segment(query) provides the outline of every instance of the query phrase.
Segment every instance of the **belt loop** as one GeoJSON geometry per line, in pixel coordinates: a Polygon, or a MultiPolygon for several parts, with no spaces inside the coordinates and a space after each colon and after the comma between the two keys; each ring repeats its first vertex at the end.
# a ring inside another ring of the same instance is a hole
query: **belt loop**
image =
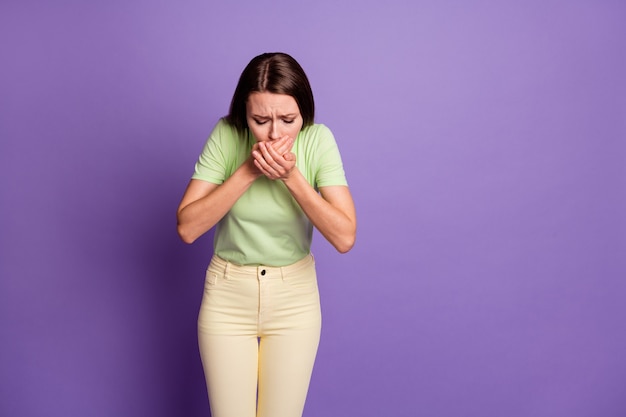
{"type": "Polygon", "coordinates": [[[224,277],[227,281],[228,279],[228,272],[229,270],[230,262],[226,261],[226,264],[224,270],[224,277]]]}
{"type": "Polygon", "coordinates": [[[285,280],[284,268],[282,267],[280,267],[281,277],[282,281],[286,281],[285,280]]]}

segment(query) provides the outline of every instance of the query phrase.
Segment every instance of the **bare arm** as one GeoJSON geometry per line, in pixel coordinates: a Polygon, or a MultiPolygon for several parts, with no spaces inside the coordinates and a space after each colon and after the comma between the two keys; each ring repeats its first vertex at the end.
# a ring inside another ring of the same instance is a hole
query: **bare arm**
{"type": "Polygon", "coordinates": [[[283,181],[289,190],[312,223],[331,244],[341,253],[346,253],[353,247],[356,237],[356,214],[352,196],[347,186],[341,186],[321,187],[319,195],[296,168],[289,179],[283,181]]]}
{"type": "Polygon", "coordinates": [[[177,211],[177,231],[182,240],[186,243],[192,243],[199,237],[212,228],[232,207],[259,175],[258,171],[247,161],[238,168],[224,183],[220,185],[194,179],[190,180],[177,211]]]}
{"type": "MultiPolygon", "coordinates": [[[[177,211],[177,226],[178,234],[185,243],[192,243],[199,237],[208,231],[223,218],[236,202],[262,173],[255,165],[251,155],[233,174],[220,185],[192,179],[189,183],[177,211]]],[[[293,143],[292,139],[286,137],[269,146],[275,152],[281,154],[289,151],[293,143]]],[[[258,150],[258,144],[254,144],[253,151],[258,150]]]]}

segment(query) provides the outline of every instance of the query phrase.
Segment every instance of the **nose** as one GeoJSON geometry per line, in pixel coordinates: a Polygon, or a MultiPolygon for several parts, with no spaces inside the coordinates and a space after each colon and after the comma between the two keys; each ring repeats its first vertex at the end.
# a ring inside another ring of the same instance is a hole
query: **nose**
{"type": "Polygon", "coordinates": [[[269,139],[274,140],[275,140],[280,138],[280,133],[278,130],[278,128],[277,123],[271,121],[269,135],[269,139]]]}

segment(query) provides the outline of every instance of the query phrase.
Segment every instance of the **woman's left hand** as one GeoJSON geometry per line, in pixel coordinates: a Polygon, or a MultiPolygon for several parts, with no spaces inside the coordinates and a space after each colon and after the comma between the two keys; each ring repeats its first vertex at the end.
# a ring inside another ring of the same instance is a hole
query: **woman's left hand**
{"type": "Polygon", "coordinates": [[[296,161],[296,156],[290,150],[293,143],[293,139],[286,136],[274,142],[258,142],[254,147],[252,153],[255,165],[264,175],[270,179],[275,180],[279,179],[284,180],[288,178],[295,167],[296,161]]]}

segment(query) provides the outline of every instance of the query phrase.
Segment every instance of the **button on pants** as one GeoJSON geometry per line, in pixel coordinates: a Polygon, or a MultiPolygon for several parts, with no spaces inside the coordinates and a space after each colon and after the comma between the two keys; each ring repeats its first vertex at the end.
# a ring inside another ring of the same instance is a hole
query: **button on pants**
{"type": "Polygon", "coordinates": [[[309,255],[294,264],[284,267],[250,266],[237,266],[214,255],[207,270],[204,293],[198,319],[199,347],[206,380],[212,417],[301,417],[303,410],[320,336],[321,324],[320,305],[314,258],[309,255]]]}

